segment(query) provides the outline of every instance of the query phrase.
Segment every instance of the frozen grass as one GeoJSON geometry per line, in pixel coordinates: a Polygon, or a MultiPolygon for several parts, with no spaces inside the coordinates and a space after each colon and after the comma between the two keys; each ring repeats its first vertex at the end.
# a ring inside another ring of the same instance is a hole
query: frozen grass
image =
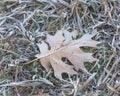
{"type": "Polygon", "coordinates": [[[46,93],[52,96],[119,96],[120,90],[120,46],[120,0],[1,0],[0,3],[0,96],[34,96],[42,93],[46,93]],[[80,36],[86,33],[98,32],[98,36],[94,39],[103,42],[97,50],[90,50],[95,53],[94,56],[99,59],[95,64],[91,64],[87,63],[85,64],[91,75],[87,74],[79,73],[80,75],[67,78],[65,81],[60,81],[56,79],[53,75],[53,71],[51,70],[48,72],[41,66],[39,61],[35,59],[35,54],[39,53],[38,49],[36,44],[45,38],[45,33],[53,33],[62,28],[69,30],[73,30],[75,29],[79,31],[80,36]]]}

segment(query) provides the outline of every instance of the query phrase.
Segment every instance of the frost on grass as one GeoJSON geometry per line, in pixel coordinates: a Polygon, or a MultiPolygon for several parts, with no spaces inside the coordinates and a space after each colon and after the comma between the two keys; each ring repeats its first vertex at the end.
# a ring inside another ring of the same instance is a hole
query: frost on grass
{"type": "Polygon", "coordinates": [[[70,32],[66,30],[58,30],[55,35],[53,35],[47,34],[46,39],[45,41],[42,41],[42,43],[39,43],[37,44],[41,53],[36,55],[36,57],[40,59],[42,66],[47,70],[48,70],[52,67],[53,68],[55,77],[61,80],[62,80],[62,76],[61,75],[62,73],[66,73],[70,75],[77,74],[77,71],[81,70],[86,73],[88,73],[88,72],[84,65],[85,62],[91,62],[91,63],[97,59],[92,56],[93,53],[89,53],[85,52],[80,48],[83,47],[97,47],[97,44],[101,43],[99,42],[91,39],[96,35],[94,34],[87,34],[83,35],[80,39],[75,39],[76,35],[77,37],[77,32],[75,31],[70,32]],[[66,58],[68,60],[73,64],[71,65],[66,63],[69,63],[61,59],[63,58],[66,58]]]}

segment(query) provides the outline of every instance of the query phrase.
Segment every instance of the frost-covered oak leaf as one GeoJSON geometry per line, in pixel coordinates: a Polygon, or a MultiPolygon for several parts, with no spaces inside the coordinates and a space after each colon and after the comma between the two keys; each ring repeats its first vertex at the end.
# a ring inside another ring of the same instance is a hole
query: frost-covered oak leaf
{"type": "Polygon", "coordinates": [[[92,56],[93,53],[87,53],[83,51],[82,51],[81,47],[97,47],[97,44],[101,43],[99,42],[91,39],[96,35],[94,34],[86,34],[81,37],[81,38],[76,40],[75,37],[77,36],[77,32],[75,31],[70,32],[65,30],[58,30],[55,35],[53,35],[47,34],[46,39],[45,41],[42,41],[42,43],[37,44],[39,49],[41,53],[36,55],[36,57],[40,59],[42,66],[47,70],[48,70],[52,67],[53,68],[55,77],[61,80],[62,80],[62,76],[61,75],[62,73],[66,73],[70,75],[77,74],[78,69],[79,70],[83,70],[82,71],[87,73],[88,72],[84,65],[85,62],[91,62],[91,63],[97,59],[92,56]],[[62,60],[62,58],[66,58],[68,60],[73,64],[71,65],[66,63],[66,62],[62,60]]]}

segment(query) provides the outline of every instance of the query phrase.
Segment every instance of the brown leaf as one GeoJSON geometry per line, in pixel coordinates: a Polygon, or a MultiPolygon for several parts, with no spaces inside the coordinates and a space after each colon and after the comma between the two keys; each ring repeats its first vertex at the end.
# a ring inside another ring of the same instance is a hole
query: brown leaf
{"type": "Polygon", "coordinates": [[[109,8],[109,6],[107,0],[102,0],[102,2],[104,6],[104,12],[105,10],[104,14],[106,14],[109,8]]]}
{"type": "Polygon", "coordinates": [[[64,30],[59,30],[54,36],[47,34],[46,41],[45,43],[44,40],[41,44],[37,44],[41,53],[42,54],[37,54],[36,57],[40,59],[42,66],[47,70],[49,70],[50,66],[53,68],[55,77],[62,80],[62,78],[61,74],[64,73],[68,73],[70,75],[77,74],[77,72],[75,70],[83,70],[82,71],[87,73],[88,72],[84,65],[85,62],[92,62],[97,60],[92,56],[92,53],[88,53],[84,52],[79,48],[82,47],[97,47],[96,45],[100,43],[100,42],[91,39],[96,35],[94,34],[86,34],[82,37],[80,39],[74,40],[77,34],[77,32],[75,31],[71,32],[64,30]],[[62,60],[63,57],[68,59],[72,64],[73,65],[68,65],[67,63],[62,60]],[[74,67],[75,69],[74,71],[74,67]]]}

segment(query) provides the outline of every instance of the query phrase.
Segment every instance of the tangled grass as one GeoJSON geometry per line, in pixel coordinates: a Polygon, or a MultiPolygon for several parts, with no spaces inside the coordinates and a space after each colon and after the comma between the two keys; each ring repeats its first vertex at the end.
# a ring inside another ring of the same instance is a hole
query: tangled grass
{"type": "Polygon", "coordinates": [[[1,0],[0,3],[0,96],[119,96],[120,94],[120,1],[118,0],[1,0]],[[69,30],[73,30],[75,29],[79,31],[80,36],[86,33],[98,32],[98,34],[95,39],[102,42],[101,46],[97,50],[93,50],[95,57],[99,59],[94,65],[92,64],[86,63],[86,66],[91,74],[91,75],[81,73],[77,76],[69,77],[64,81],[60,81],[56,79],[53,75],[53,71],[46,72],[46,71],[35,58],[35,55],[39,52],[36,44],[45,38],[47,33],[54,33],[58,30],[63,28],[69,30]]]}

